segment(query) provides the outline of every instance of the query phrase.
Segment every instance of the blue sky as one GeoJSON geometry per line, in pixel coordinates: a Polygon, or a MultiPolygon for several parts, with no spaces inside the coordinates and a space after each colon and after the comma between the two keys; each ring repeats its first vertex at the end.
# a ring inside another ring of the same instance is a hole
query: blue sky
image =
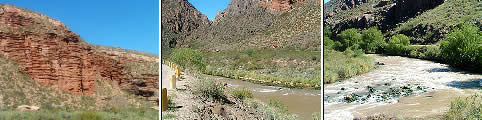
{"type": "Polygon", "coordinates": [[[202,13],[206,15],[207,15],[209,20],[214,20],[215,16],[219,10],[224,10],[228,5],[230,1],[231,0],[209,0],[207,3],[207,0],[188,0],[193,6],[202,13]]]}
{"type": "Polygon", "coordinates": [[[132,50],[143,51],[155,54],[159,54],[159,22],[158,18],[159,14],[159,4],[157,0],[142,0],[138,1],[130,0],[0,0],[0,3],[6,3],[36,11],[44,14],[54,19],[59,20],[65,24],[74,32],[78,34],[89,43],[102,45],[119,47],[132,50]]]}
{"type": "Polygon", "coordinates": [[[331,0],[323,0],[324,2],[325,3],[331,0]]]}

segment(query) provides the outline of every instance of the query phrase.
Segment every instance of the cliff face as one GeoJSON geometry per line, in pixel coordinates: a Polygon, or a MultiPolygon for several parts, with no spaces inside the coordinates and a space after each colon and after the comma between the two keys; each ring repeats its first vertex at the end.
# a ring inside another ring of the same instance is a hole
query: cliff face
{"type": "Polygon", "coordinates": [[[166,36],[161,39],[161,43],[163,48],[172,48],[177,46],[181,43],[177,43],[181,40],[192,33],[192,31],[203,25],[208,25],[212,22],[208,20],[207,16],[198,11],[195,7],[186,0],[161,0],[162,5],[161,8],[162,13],[161,14],[162,18],[161,19],[161,32],[162,36],[166,36]]]}
{"type": "Polygon", "coordinates": [[[290,10],[293,9],[293,5],[295,4],[302,3],[306,0],[259,0],[262,5],[267,7],[267,8],[272,10],[276,12],[285,12],[290,10]]]}
{"type": "MultiPolygon", "coordinates": [[[[125,66],[121,59],[116,59],[98,52],[90,45],[86,43],[76,34],[70,31],[65,25],[58,21],[50,18],[44,15],[10,5],[0,5],[0,55],[1,55],[20,64],[21,70],[27,74],[35,81],[43,85],[62,90],[71,92],[75,94],[92,94],[95,90],[96,80],[106,80],[111,81],[120,86],[131,86],[132,84],[128,78],[129,73],[125,72],[124,68],[125,66]]],[[[149,82],[157,84],[157,81],[151,81],[149,82]]]]}

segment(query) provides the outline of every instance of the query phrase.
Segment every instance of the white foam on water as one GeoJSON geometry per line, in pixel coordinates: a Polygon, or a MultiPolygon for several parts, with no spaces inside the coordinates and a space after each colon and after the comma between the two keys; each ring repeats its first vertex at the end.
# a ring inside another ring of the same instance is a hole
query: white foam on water
{"type": "Polygon", "coordinates": [[[267,89],[262,89],[258,92],[263,92],[261,93],[268,92],[275,92],[279,90],[267,89]]]}
{"type": "Polygon", "coordinates": [[[324,119],[327,120],[353,120],[354,118],[353,114],[351,112],[343,110],[336,110],[332,112],[327,114],[324,114],[324,119]]]}
{"type": "MultiPolygon", "coordinates": [[[[463,90],[449,85],[450,82],[459,81],[465,81],[475,79],[482,79],[481,75],[468,74],[454,71],[447,65],[423,60],[407,58],[396,56],[374,56],[379,61],[387,63],[379,67],[379,68],[358,76],[353,77],[344,81],[331,84],[324,87],[324,95],[331,95],[335,94],[337,96],[330,96],[329,99],[339,100],[344,98],[343,94],[338,96],[337,92],[346,93],[353,93],[367,91],[365,87],[368,86],[373,86],[380,84],[390,83],[390,86],[405,86],[409,84],[426,87],[425,91],[427,92],[443,89],[447,89],[456,90],[460,92],[464,92],[463,90]],[[342,87],[346,90],[341,90],[342,87]]],[[[335,119],[342,115],[350,116],[348,111],[336,109],[337,110],[330,111],[327,118],[331,119],[331,118],[335,119]]],[[[366,102],[369,104],[361,104],[364,105],[381,105],[398,103],[398,98],[382,102],[370,101],[366,102]]],[[[333,100],[328,102],[324,101],[325,108],[335,108],[346,103],[333,100]]],[[[414,91],[413,95],[420,95],[424,92],[418,91],[414,91]]],[[[353,119],[354,118],[349,117],[345,119],[353,119]]],[[[353,107],[358,106],[354,104],[353,107]]],[[[412,105],[418,105],[417,103],[412,105]]]]}

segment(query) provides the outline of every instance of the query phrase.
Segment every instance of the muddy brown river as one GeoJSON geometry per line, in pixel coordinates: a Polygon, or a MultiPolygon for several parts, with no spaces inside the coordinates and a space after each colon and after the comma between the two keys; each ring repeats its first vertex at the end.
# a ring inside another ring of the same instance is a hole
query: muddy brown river
{"type": "Polygon", "coordinates": [[[356,117],[360,117],[371,116],[381,114],[389,115],[401,118],[427,118],[438,116],[448,110],[451,101],[459,97],[465,97],[476,93],[480,94],[482,75],[478,74],[473,74],[454,70],[447,65],[430,61],[409,58],[397,56],[388,56],[372,54],[368,56],[374,57],[376,61],[385,64],[367,73],[339,82],[327,85],[324,85],[324,92],[323,96],[324,100],[324,118],[328,120],[350,120],[356,117]]]}
{"type": "Polygon", "coordinates": [[[316,112],[321,112],[321,106],[321,94],[320,90],[304,89],[293,89],[281,87],[268,86],[257,84],[235,79],[231,79],[219,77],[216,77],[216,81],[227,82],[229,87],[236,89],[246,88],[249,90],[253,91],[254,98],[263,102],[267,104],[269,103],[270,99],[274,99],[279,100],[282,104],[287,106],[289,112],[297,115],[300,120],[312,120],[312,114],[316,112]]]}

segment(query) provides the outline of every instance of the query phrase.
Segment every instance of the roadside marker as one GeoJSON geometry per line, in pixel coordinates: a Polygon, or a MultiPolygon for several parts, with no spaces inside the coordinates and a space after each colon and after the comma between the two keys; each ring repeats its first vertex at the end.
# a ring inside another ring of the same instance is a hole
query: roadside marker
{"type": "Polygon", "coordinates": [[[177,77],[180,78],[181,73],[180,75],[180,69],[179,71],[178,67],[175,68],[177,77]]]}
{"type": "Polygon", "coordinates": [[[172,89],[176,89],[176,76],[174,75],[173,74],[170,80],[170,88],[172,89]]]}
{"type": "Polygon", "coordinates": [[[166,111],[168,108],[168,102],[167,93],[167,89],[165,88],[163,88],[161,94],[162,92],[162,97],[161,95],[162,100],[160,101],[162,101],[161,105],[162,107],[162,111],[166,111]]]}

